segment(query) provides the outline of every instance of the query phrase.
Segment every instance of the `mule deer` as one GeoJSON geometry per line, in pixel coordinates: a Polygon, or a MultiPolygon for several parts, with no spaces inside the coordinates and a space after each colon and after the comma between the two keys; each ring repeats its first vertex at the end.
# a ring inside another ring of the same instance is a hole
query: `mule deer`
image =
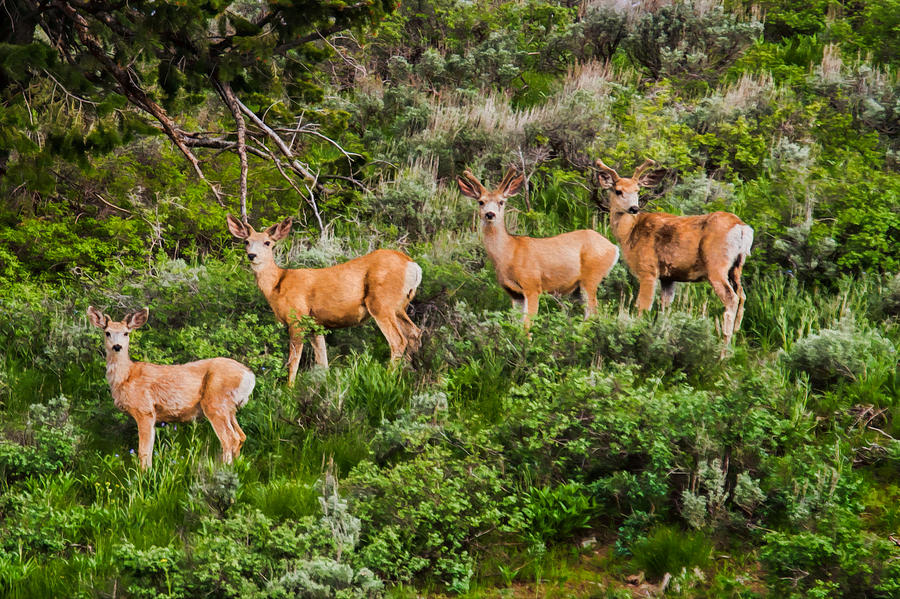
{"type": "Polygon", "coordinates": [[[179,365],[162,365],[143,362],[132,362],[128,355],[129,333],[147,322],[148,308],[129,314],[122,322],[113,321],[109,316],[90,306],[87,311],[91,324],[105,331],[106,369],[107,378],[116,407],[130,414],[137,422],[139,438],[139,454],[141,469],[151,468],[156,422],[180,422],[193,420],[202,412],[210,422],[222,446],[222,460],[227,463],[238,457],[246,436],[236,420],[236,411],[246,404],[255,385],[255,376],[247,367],[232,359],[220,357],[201,360],[179,365]]]}
{"type": "MultiPolygon", "coordinates": [[[[243,240],[259,288],[267,300],[277,319],[288,327],[290,340],[288,385],[293,387],[304,342],[305,326],[301,319],[308,315],[318,325],[328,329],[350,327],[364,322],[369,316],[373,318],[389,344],[392,360],[397,360],[418,348],[421,332],[406,314],[406,309],[422,279],[422,268],[402,252],[382,249],[331,267],[315,269],[285,269],[276,265],[273,254],[273,244],[289,235],[292,223],[290,217],[260,232],[228,214],[227,225],[232,235],[243,240]]],[[[327,368],[328,362],[324,336],[316,333],[313,342],[316,363],[327,368]]]]}
{"type": "Polygon", "coordinates": [[[725,307],[723,333],[726,348],[743,318],[745,295],[741,282],[741,272],[753,242],[753,229],[732,213],[722,212],[693,216],[680,216],[664,213],[641,213],[638,195],[640,186],[648,187],[656,185],[664,174],[664,170],[647,170],[656,164],[649,158],[636,169],[630,178],[620,176],[598,158],[600,186],[608,191],[611,229],[621,246],[624,260],[640,283],[637,304],[640,314],[652,306],[656,283],[660,281],[662,309],[666,308],[674,298],[676,282],[692,282],[708,280],[725,307]]]}
{"type": "Polygon", "coordinates": [[[524,177],[511,168],[493,191],[488,191],[470,171],[466,170],[457,180],[461,193],[478,201],[486,251],[494,265],[498,282],[511,297],[515,307],[522,309],[524,325],[527,329],[538,310],[539,297],[542,292],[568,294],[580,289],[584,303],[585,319],[597,312],[596,292],[600,283],[617,261],[619,249],[600,234],[592,230],[578,230],[547,238],[510,235],[505,228],[504,213],[506,200],[518,192],[524,181],[524,177]]]}

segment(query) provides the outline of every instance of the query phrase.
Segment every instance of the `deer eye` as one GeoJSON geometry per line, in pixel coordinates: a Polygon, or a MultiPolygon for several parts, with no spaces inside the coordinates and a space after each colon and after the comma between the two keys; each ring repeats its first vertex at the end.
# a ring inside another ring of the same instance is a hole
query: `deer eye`
{"type": "Polygon", "coordinates": [[[127,332],[125,332],[124,335],[126,337],[128,337],[129,333],[127,332]]]}
{"type": "Polygon", "coordinates": [[[498,205],[502,207],[503,206],[505,202],[501,200],[501,201],[498,202],[498,205]]]}
{"type": "Polygon", "coordinates": [[[270,246],[271,244],[271,242],[269,241],[267,241],[265,242],[264,243],[265,246],[270,246]]]}
{"type": "Polygon", "coordinates": [[[249,240],[244,240],[244,244],[247,245],[249,245],[249,240]]]}
{"type": "Polygon", "coordinates": [[[478,202],[479,206],[483,206],[485,202],[483,200],[479,200],[478,202]]]}
{"type": "Polygon", "coordinates": [[[615,193],[620,196],[622,195],[622,191],[618,189],[615,189],[615,193]]]}
{"type": "Polygon", "coordinates": [[[108,331],[105,333],[107,338],[111,337],[110,336],[110,334],[108,331]]]}

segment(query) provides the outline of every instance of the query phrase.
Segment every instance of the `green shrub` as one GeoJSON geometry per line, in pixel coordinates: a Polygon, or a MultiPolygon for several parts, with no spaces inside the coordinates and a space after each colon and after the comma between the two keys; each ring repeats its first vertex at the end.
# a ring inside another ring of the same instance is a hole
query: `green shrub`
{"type": "Polygon", "coordinates": [[[665,5],[638,16],[632,30],[623,44],[630,59],[641,66],[652,78],[673,77],[698,78],[713,81],[723,70],[729,66],[762,30],[762,24],[757,21],[743,21],[734,15],[727,13],[721,5],[710,5],[689,0],[665,5]]]}
{"type": "Polygon", "coordinates": [[[353,511],[362,520],[362,534],[358,551],[362,563],[389,580],[404,581],[425,577],[437,579],[456,592],[467,590],[473,573],[475,554],[479,545],[487,541],[486,535],[504,530],[508,521],[517,513],[515,496],[505,488],[502,473],[496,466],[476,455],[460,459],[445,448],[429,447],[408,461],[380,469],[370,462],[362,462],[351,474],[348,480],[353,511]]]}
{"type": "Polygon", "coordinates": [[[534,542],[542,543],[565,540],[587,528],[591,520],[597,514],[597,505],[588,488],[580,483],[570,482],[565,484],[549,487],[532,487],[524,497],[522,512],[525,522],[524,535],[534,542]]]}

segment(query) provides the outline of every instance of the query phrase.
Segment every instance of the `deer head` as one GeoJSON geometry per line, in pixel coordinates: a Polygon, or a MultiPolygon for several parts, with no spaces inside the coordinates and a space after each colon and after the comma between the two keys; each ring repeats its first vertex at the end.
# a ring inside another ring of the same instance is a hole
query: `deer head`
{"type": "Polygon", "coordinates": [[[148,308],[129,314],[121,322],[114,321],[108,316],[90,305],[87,312],[91,324],[105,331],[105,346],[107,355],[121,354],[127,357],[129,342],[129,333],[147,322],[149,314],[148,308]]]}
{"type": "Polygon", "coordinates": [[[510,168],[498,186],[492,191],[488,191],[472,173],[467,170],[456,179],[462,194],[478,201],[479,211],[483,226],[492,226],[498,223],[500,227],[504,227],[504,213],[506,200],[517,193],[521,188],[524,181],[524,175],[518,174],[515,168],[510,168]]]}
{"type": "Polygon", "coordinates": [[[599,178],[600,186],[608,192],[610,214],[618,216],[626,213],[634,215],[638,214],[642,205],[639,199],[640,187],[652,187],[658,184],[665,174],[665,169],[647,170],[657,164],[653,160],[647,159],[641,165],[636,168],[631,178],[620,177],[616,171],[598,159],[595,163],[599,169],[599,178]]]}
{"type": "Polygon", "coordinates": [[[242,222],[229,214],[227,218],[227,226],[232,235],[244,241],[248,258],[255,269],[273,260],[273,243],[287,237],[291,229],[292,223],[291,216],[270,227],[261,232],[257,232],[248,224],[242,222]]]}

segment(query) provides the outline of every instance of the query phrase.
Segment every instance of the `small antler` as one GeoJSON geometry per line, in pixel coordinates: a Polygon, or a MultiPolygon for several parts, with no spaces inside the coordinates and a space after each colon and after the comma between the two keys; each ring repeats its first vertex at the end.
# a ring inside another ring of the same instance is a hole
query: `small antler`
{"type": "Polygon", "coordinates": [[[636,168],[632,177],[634,179],[638,179],[643,173],[647,169],[656,165],[655,161],[649,158],[647,158],[641,165],[636,168]]]}
{"type": "Polygon", "coordinates": [[[500,183],[496,186],[495,191],[500,192],[504,191],[510,183],[518,174],[517,168],[510,166],[500,183]]]}
{"type": "Polygon", "coordinates": [[[618,180],[620,177],[616,171],[612,168],[604,164],[601,159],[597,158],[595,163],[600,170],[608,174],[612,177],[613,181],[618,180]]]}
{"type": "Polygon", "coordinates": [[[474,185],[476,186],[477,190],[483,194],[487,191],[480,181],[470,170],[467,169],[463,171],[462,176],[474,185]]]}

